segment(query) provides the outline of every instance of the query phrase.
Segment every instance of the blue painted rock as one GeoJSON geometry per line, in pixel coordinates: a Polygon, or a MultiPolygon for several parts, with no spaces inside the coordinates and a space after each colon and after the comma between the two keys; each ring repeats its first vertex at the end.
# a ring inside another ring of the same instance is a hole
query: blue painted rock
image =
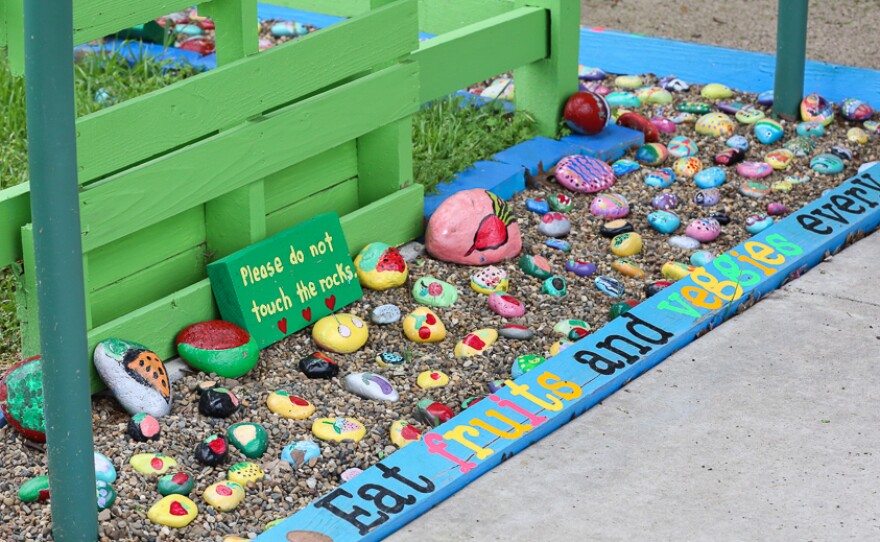
{"type": "Polygon", "coordinates": [[[581,277],[586,277],[596,273],[596,266],[592,263],[579,260],[568,260],[565,265],[565,270],[581,277]]]}
{"type": "Polygon", "coordinates": [[[706,136],[724,137],[726,138],[732,135],[735,129],[735,125],[728,115],[718,112],[706,114],[699,119],[695,126],[696,133],[706,136]]]}
{"type": "Polygon", "coordinates": [[[131,414],[145,413],[160,419],[171,411],[172,391],[169,379],[164,365],[157,355],[140,344],[117,339],[106,339],[98,344],[94,353],[94,363],[98,373],[120,403],[131,414]]]}
{"type": "Polygon", "coordinates": [[[612,170],[616,177],[621,177],[633,172],[637,171],[642,167],[639,163],[635,161],[627,159],[620,159],[612,164],[612,170]]]}
{"type": "Polygon", "coordinates": [[[810,94],[803,99],[800,106],[801,118],[805,121],[815,121],[820,122],[827,127],[833,121],[834,115],[832,104],[823,97],[817,94],[810,94]]]}
{"type": "MultiPolygon", "coordinates": [[[[432,277],[428,276],[419,279],[414,283],[412,293],[414,300],[421,305],[441,307],[447,307],[453,305],[458,299],[459,293],[456,287],[448,283],[432,277]]],[[[400,319],[399,308],[398,311],[398,316],[395,322],[400,319]]]]}
{"type": "Polygon", "coordinates": [[[226,388],[220,387],[213,387],[204,392],[199,399],[199,412],[204,415],[215,418],[227,418],[236,412],[240,407],[240,402],[233,392],[226,388]]]}
{"type": "Polygon", "coordinates": [[[753,124],[765,118],[765,113],[751,105],[746,105],[735,113],[736,120],[747,125],[753,124]]]}
{"type": "Polygon", "coordinates": [[[291,37],[304,35],[309,31],[303,24],[289,21],[283,21],[273,24],[270,30],[273,36],[280,37],[291,37]]]}
{"type": "Polygon", "coordinates": [[[583,65],[579,65],[578,72],[578,78],[583,80],[592,81],[601,80],[605,79],[607,75],[604,71],[599,68],[593,67],[588,67],[583,65]]]}
{"type": "Polygon", "coordinates": [[[646,185],[656,188],[665,188],[671,186],[675,180],[675,172],[670,168],[662,168],[660,169],[654,170],[647,174],[644,180],[646,185]]]}
{"type": "Polygon", "coordinates": [[[573,131],[586,135],[594,135],[602,131],[611,121],[611,107],[605,97],[589,91],[579,91],[570,96],[565,105],[563,113],[566,123],[573,131]]]}
{"type": "Polygon", "coordinates": [[[868,120],[863,123],[864,129],[872,133],[876,134],[880,134],[880,121],[868,120]]]}
{"type": "Polygon", "coordinates": [[[673,167],[675,174],[681,177],[688,178],[693,177],[703,169],[702,162],[696,157],[692,156],[690,157],[680,158],[674,162],[673,167]]]}
{"type": "Polygon", "coordinates": [[[794,154],[791,150],[784,149],[776,149],[766,154],[764,158],[765,163],[769,164],[774,170],[783,170],[788,168],[794,159],[794,154]]]}
{"type": "Polygon", "coordinates": [[[825,133],[825,127],[822,123],[815,121],[806,121],[798,124],[796,128],[796,132],[798,136],[807,137],[822,137],[825,133]]]}
{"type": "Polygon", "coordinates": [[[766,196],[770,190],[768,186],[762,183],[745,180],[739,187],[739,193],[745,196],[755,198],[760,198],[766,196]]]}
{"type": "Polygon", "coordinates": [[[213,373],[226,378],[237,378],[249,372],[259,361],[259,348],[256,342],[247,331],[232,323],[219,320],[213,320],[194,324],[183,329],[176,337],[176,345],[179,354],[189,365],[208,374],[213,373]]]}
{"type": "Polygon", "coordinates": [[[227,430],[227,440],[246,457],[251,458],[259,458],[265,453],[268,447],[268,434],[265,428],[261,425],[257,423],[247,422],[242,422],[231,425],[227,430]]]}
{"type": "Polygon", "coordinates": [[[335,360],[320,352],[315,352],[299,360],[299,369],[305,374],[307,378],[314,379],[319,378],[330,379],[337,375],[339,371],[339,367],[335,360]]]}
{"type": "Polygon", "coordinates": [[[379,366],[383,368],[398,368],[406,365],[406,358],[397,353],[385,351],[381,353],[376,357],[376,361],[379,366]]]}
{"type": "Polygon", "coordinates": [[[758,214],[754,215],[751,215],[745,219],[745,229],[750,233],[757,234],[771,226],[774,222],[773,218],[765,214],[758,214]]]}
{"type": "Polygon", "coordinates": [[[610,239],[622,234],[635,231],[635,230],[631,223],[623,219],[616,219],[603,223],[600,227],[600,233],[602,236],[610,239]]]}
{"type": "Polygon", "coordinates": [[[174,25],[174,33],[190,36],[198,36],[204,33],[203,29],[197,25],[193,24],[182,24],[178,24],[174,25]]]}
{"type": "Polygon", "coordinates": [[[636,156],[637,161],[643,164],[653,166],[660,166],[668,157],[668,150],[662,143],[647,143],[638,149],[636,156]]]}
{"type": "MultiPolygon", "coordinates": [[[[399,321],[401,317],[401,311],[395,304],[385,304],[374,308],[371,312],[371,322],[382,325],[387,325],[399,321]]],[[[416,285],[418,285],[420,281],[416,281],[416,285]]],[[[414,292],[416,287],[414,284],[414,292]]]]}
{"type": "Polygon", "coordinates": [[[698,267],[704,267],[714,259],[714,255],[710,252],[705,250],[700,250],[693,253],[690,258],[690,262],[693,266],[698,267]]]}
{"type": "Polygon", "coordinates": [[[538,226],[538,232],[545,236],[554,237],[565,237],[570,233],[571,227],[571,223],[567,216],[559,212],[551,212],[545,214],[541,217],[541,221],[538,226]]]}
{"type": "Polygon", "coordinates": [[[161,428],[158,421],[155,417],[142,413],[134,415],[128,422],[126,431],[129,438],[138,442],[146,442],[152,440],[158,440],[160,436],[161,428]]]}
{"type": "Polygon", "coordinates": [[[772,106],[774,99],[774,90],[768,90],[760,93],[757,99],[759,104],[766,106],[772,106]]]}
{"type": "Polygon", "coordinates": [[[663,77],[659,80],[658,85],[666,90],[676,92],[685,92],[690,89],[690,85],[683,80],[672,75],[663,77]]]}
{"type": "Polygon", "coordinates": [[[397,287],[404,284],[408,275],[408,266],[397,248],[380,242],[374,242],[366,245],[355,258],[353,263],[360,283],[367,288],[379,291],[397,287]]]}
{"type": "Polygon", "coordinates": [[[567,285],[565,279],[560,276],[552,276],[545,280],[542,285],[542,292],[552,297],[564,297],[567,293],[567,285]]]}
{"type": "Polygon", "coordinates": [[[675,124],[695,123],[697,121],[697,117],[694,114],[685,112],[679,112],[675,114],[668,117],[669,120],[675,124]]]}
{"type": "Polygon", "coordinates": [[[499,335],[507,339],[522,340],[531,340],[534,336],[534,332],[527,327],[519,324],[513,324],[509,323],[502,326],[499,331],[499,335]]]}
{"type": "Polygon", "coordinates": [[[702,243],[715,241],[721,232],[720,224],[716,220],[709,218],[705,219],[696,219],[687,226],[686,231],[686,235],[702,243]]]}
{"type": "Polygon", "coordinates": [[[558,193],[556,194],[552,194],[548,199],[551,210],[564,213],[572,210],[574,206],[572,198],[566,194],[558,193]]]}
{"type": "Polygon", "coordinates": [[[745,153],[739,149],[731,148],[727,148],[714,156],[713,159],[716,164],[721,165],[730,166],[735,165],[743,161],[745,157],[745,153]]]}
{"type": "Polygon", "coordinates": [[[616,181],[615,173],[608,164],[600,160],[584,155],[573,155],[562,159],[557,165],[555,171],[555,177],[558,183],[564,187],[575,192],[584,193],[596,193],[612,187],[616,181]]]}
{"type": "Polygon", "coordinates": [[[718,167],[711,167],[701,171],[694,176],[694,181],[697,187],[703,189],[717,188],[725,183],[727,176],[725,170],[718,167]]]}
{"type": "Polygon", "coordinates": [[[794,153],[795,157],[806,157],[811,153],[815,145],[814,138],[800,136],[787,141],[783,146],[784,148],[794,153]]]}
{"type": "Polygon", "coordinates": [[[525,254],[519,259],[518,264],[521,270],[526,274],[544,280],[552,275],[551,266],[544,256],[525,254]]]}
{"type": "Polygon", "coordinates": [[[868,143],[870,139],[870,134],[861,128],[853,127],[848,130],[846,135],[848,141],[861,145],[868,143]]]}
{"type": "Polygon", "coordinates": [[[617,219],[622,218],[628,215],[630,210],[628,202],[622,195],[613,193],[596,196],[591,203],[590,208],[591,213],[595,216],[606,219],[617,219]]]}
{"type": "Polygon", "coordinates": [[[652,207],[658,210],[667,210],[674,209],[679,203],[678,197],[673,193],[669,192],[665,192],[652,197],[652,207]]]}
{"type": "Polygon", "coordinates": [[[816,172],[828,175],[838,174],[843,171],[845,165],[842,159],[833,154],[827,153],[823,153],[813,158],[810,162],[810,168],[816,172]]]}
{"type": "Polygon", "coordinates": [[[737,165],[737,172],[744,177],[751,179],[760,179],[769,176],[773,171],[773,167],[764,162],[743,162],[737,165]]]}
{"type": "Polygon", "coordinates": [[[0,381],[0,409],[3,413],[3,418],[17,431],[24,437],[30,440],[41,443],[46,441],[45,430],[45,421],[43,412],[44,404],[42,382],[42,367],[39,355],[19,362],[12,366],[0,381]]]}
{"type": "Polygon", "coordinates": [[[497,293],[493,293],[488,298],[488,305],[491,310],[504,318],[517,318],[522,317],[525,313],[525,306],[517,299],[507,294],[497,293]]]}
{"type": "Polygon", "coordinates": [[[772,144],[777,142],[784,136],[784,130],[780,123],[772,119],[763,119],[754,124],[754,133],[759,142],[766,145],[772,144]]]}
{"type": "Polygon", "coordinates": [[[607,103],[612,107],[641,107],[641,102],[635,94],[631,92],[619,91],[615,91],[605,96],[607,103]]]}
{"type": "Polygon", "coordinates": [[[681,223],[680,218],[673,212],[657,210],[651,213],[647,216],[647,220],[650,226],[660,233],[669,234],[677,230],[681,223]]]}
{"type": "Polygon", "coordinates": [[[623,284],[619,281],[611,277],[605,276],[599,276],[593,281],[599,291],[615,298],[621,298],[625,293],[625,289],[623,284]]]}
{"type": "Polygon", "coordinates": [[[526,201],[526,208],[528,211],[536,213],[542,215],[550,211],[550,207],[549,203],[546,199],[540,198],[531,198],[526,201]]]}
{"type": "Polygon", "coordinates": [[[672,236],[668,241],[669,245],[673,247],[678,248],[685,250],[694,250],[698,249],[701,245],[700,241],[688,236],[672,236]]]}
{"type": "Polygon", "coordinates": [[[741,135],[735,135],[727,139],[726,144],[727,147],[738,149],[745,152],[750,148],[750,145],[748,139],[741,135]]]}
{"type": "Polygon", "coordinates": [[[721,192],[716,188],[711,188],[698,191],[694,196],[694,204],[704,207],[710,207],[716,205],[721,200],[721,192]]]}
{"type": "Polygon", "coordinates": [[[377,374],[369,372],[355,373],[347,375],[344,379],[344,386],[346,390],[365,399],[380,400],[395,402],[399,399],[399,394],[390,383],[383,377],[377,374]]]}
{"type": "Polygon", "coordinates": [[[846,119],[852,121],[864,121],[870,118],[874,113],[874,111],[870,105],[855,98],[848,98],[841,101],[840,109],[842,116],[846,119]]]}
{"type": "Polygon", "coordinates": [[[104,455],[98,452],[94,452],[94,460],[96,480],[111,484],[117,480],[117,472],[112,462],[104,455]]]}
{"type": "Polygon", "coordinates": [[[285,446],[282,450],[281,455],[281,459],[287,462],[295,468],[300,468],[306,465],[313,466],[316,464],[321,455],[321,451],[319,446],[315,442],[305,440],[292,443],[285,446]]]}

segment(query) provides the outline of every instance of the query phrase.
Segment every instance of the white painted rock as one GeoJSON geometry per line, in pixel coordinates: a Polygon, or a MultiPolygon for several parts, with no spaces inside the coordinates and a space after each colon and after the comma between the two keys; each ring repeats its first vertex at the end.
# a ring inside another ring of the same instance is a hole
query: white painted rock
{"type": "Polygon", "coordinates": [[[377,374],[368,372],[348,374],[344,379],[344,385],[345,389],[356,395],[367,399],[382,400],[395,402],[399,399],[399,395],[389,381],[377,374]]]}
{"type": "Polygon", "coordinates": [[[164,365],[157,355],[140,344],[117,339],[106,339],[97,345],[94,354],[94,363],[98,373],[120,403],[131,414],[145,413],[158,418],[166,415],[171,411],[172,395],[172,388],[164,365]]]}

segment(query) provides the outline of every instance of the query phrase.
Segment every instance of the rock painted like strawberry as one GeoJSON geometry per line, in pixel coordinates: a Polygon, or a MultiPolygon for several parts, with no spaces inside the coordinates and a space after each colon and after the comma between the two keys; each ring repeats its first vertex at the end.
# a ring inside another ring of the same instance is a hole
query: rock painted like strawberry
{"type": "Polygon", "coordinates": [[[485,251],[499,248],[508,242],[508,225],[515,220],[506,203],[493,193],[487,192],[493,206],[493,214],[485,215],[480,223],[474,236],[473,243],[464,255],[464,257],[468,257],[475,251],[485,251]]]}

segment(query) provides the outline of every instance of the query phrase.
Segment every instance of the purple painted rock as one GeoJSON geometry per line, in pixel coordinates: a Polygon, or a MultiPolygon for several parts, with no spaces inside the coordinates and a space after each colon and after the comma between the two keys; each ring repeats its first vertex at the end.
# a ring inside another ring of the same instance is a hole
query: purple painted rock
{"type": "Polygon", "coordinates": [[[232,323],[220,320],[214,320],[194,324],[187,327],[179,333],[176,339],[177,348],[180,355],[189,365],[208,374],[213,373],[226,378],[237,378],[249,372],[259,361],[259,348],[256,342],[247,331],[232,323]]]}
{"type": "Polygon", "coordinates": [[[664,192],[657,195],[652,199],[652,207],[659,210],[667,211],[676,208],[679,202],[678,198],[673,192],[664,192]]]}
{"type": "Polygon", "coordinates": [[[43,408],[42,368],[39,355],[19,362],[12,366],[0,382],[0,408],[6,421],[24,437],[30,440],[41,443],[46,441],[43,408]]]}
{"type": "Polygon", "coordinates": [[[709,188],[697,192],[694,197],[694,203],[700,206],[708,207],[716,205],[721,200],[721,192],[716,188],[709,188]]]}
{"type": "Polygon", "coordinates": [[[521,302],[512,296],[504,293],[500,293],[496,292],[489,295],[488,300],[488,304],[491,310],[504,318],[517,318],[522,317],[525,313],[525,307],[521,302]]]}
{"type": "Polygon", "coordinates": [[[592,263],[579,260],[568,260],[565,265],[565,270],[581,277],[588,277],[596,272],[596,265],[592,263]]]}
{"type": "Polygon", "coordinates": [[[773,171],[773,167],[764,162],[742,162],[737,167],[737,172],[744,177],[752,179],[760,179],[769,176],[773,171]]]}
{"type": "Polygon", "coordinates": [[[468,265],[485,265],[499,262],[516,256],[522,248],[522,239],[519,227],[507,203],[494,194],[482,189],[473,189],[459,192],[445,200],[430,218],[426,233],[426,248],[429,254],[438,260],[468,265]]]}
{"type": "Polygon", "coordinates": [[[767,214],[771,216],[781,216],[789,213],[790,211],[784,203],[776,202],[772,202],[767,204],[767,214]]]}
{"type": "Polygon", "coordinates": [[[720,225],[715,219],[696,219],[687,226],[686,231],[686,235],[701,242],[710,242],[715,240],[721,233],[720,225]]]}
{"type": "Polygon", "coordinates": [[[564,187],[575,192],[584,193],[596,193],[612,187],[617,181],[613,170],[606,162],[584,155],[573,155],[562,159],[556,166],[555,177],[558,183],[564,187]]]}
{"type": "Polygon", "coordinates": [[[611,220],[622,218],[628,215],[630,210],[628,202],[622,195],[613,193],[596,196],[593,200],[590,206],[591,213],[595,216],[606,219],[611,220]]]}

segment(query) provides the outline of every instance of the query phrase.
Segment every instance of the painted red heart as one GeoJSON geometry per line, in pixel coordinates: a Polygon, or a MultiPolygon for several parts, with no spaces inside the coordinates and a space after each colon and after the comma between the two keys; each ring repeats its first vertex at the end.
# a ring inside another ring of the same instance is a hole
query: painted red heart
{"type": "Polygon", "coordinates": [[[288,319],[284,318],[279,321],[278,320],[277,326],[280,331],[284,334],[288,333],[287,332],[287,320],[288,319]]]}
{"type": "Polygon", "coordinates": [[[302,309],[302,314],[303,318],[307,321],[311,321],[311,308],[307,308],[303,310],[302,309]]]}
{"type": "Polygon", "coordinates": [[[325,304],[331,311],[334,309],[335,305],[336,299],[335,295],[332,295],[325,299],[325,304]]]}

